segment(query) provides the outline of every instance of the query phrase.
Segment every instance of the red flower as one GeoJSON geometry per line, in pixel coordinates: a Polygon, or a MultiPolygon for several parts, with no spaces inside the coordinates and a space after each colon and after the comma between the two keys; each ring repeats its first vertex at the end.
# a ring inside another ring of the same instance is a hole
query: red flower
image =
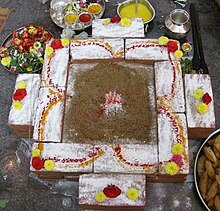
{"type": "Polygon", "coordinates": [[[114,198],[118,197],[121,193],[121,189],[118,187],[114,185],[109,185],[103,189],[103,193],[108,197],[110,198],[114,198]]]}
{"type": "Polygon", "coordinates": [[[41,158],[37,157],[33,157],[32,160],[32,164],[33,168],[37,170],[41,170],[44,166],[44,162],[41,158]]]}
{"type": "Polygon", "coordinates": [[[27,94],[26,89],[17,89],[13,95],[13,100],[19,100],[19,101],[23,99],[27,94]]]}
{"type": "Polygon", "coordinates": [[[55,38],[51,43],[51,47],[54,49],[58,49],[62,47],[62,43],[60,39],[55,40],[55,38]]]}
{"type": "Polygon", "coordinates": [[[203,104],[204,102],[207,106],[212,100],[211,96],[207,93],[206,92],[203,96],[202,101],[203,99],[203,104]]]}
{"type": "Polygon", "coordinates": [[[168,41],[167,45],[168,51],[168,52],[172,52],[173,54],[177,49],[178,51],[178,46],[176,42],[174,41],[168,41]]]}
{"type": "Polygon", "coordinates": [[[173,155],[173,158],[172,156],[171,161],[175,162],[179,167],[180,169],[183,165],[182,156],[180,155],[173,155]]]}
{"type": "Polygon", "coordinates": [[[115,23],[120,22],[121,18],[118,16],[114,16],[116,17],[113,17],[110,19],[111,23],[115,23]]]}

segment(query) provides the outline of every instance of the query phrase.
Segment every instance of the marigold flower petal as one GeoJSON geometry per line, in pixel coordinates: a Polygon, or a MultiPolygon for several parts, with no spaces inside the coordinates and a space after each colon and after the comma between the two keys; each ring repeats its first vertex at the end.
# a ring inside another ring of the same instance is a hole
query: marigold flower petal
{"type": "Polygon", "coordinates": [[[32,153],[32,157],[39,157],[41,153],[41,151],[37,148],[33,150],[32,153]]]}
{"type": "Polygon", "coordinates": [[[120,25],[123,27],[127,27],[131,25],[132,23],[131,19],[127,18],[122,18],[120,21],[120,25]]]}
{"type": "Polygon", "coordinates": [[[196,111],[201,114],[204,114],[208,112],[208,105],[204,103],[199,103],[196,107],[196,111]]]}
{"type": "Polygon", "coordinates": [[[158,40],[158,44],[161,45],[166,45],[168,43],[169,39],[165,36],[161,36],[158,40]]]}
{"type": "Polygon", "coordinates": [[[44,167],[47,171],[51,171],[54,170],[55,164],[56,163],[52,160],[46,160],[44,163],[44,167]]]}
{"type": "Polygon", "coordinates": [[[178,165],[174,162],[172,161],[167,163],[166,162],[165,169],[166,173],[170,175],[174,175],[178,173],[179,169],[178,165]]]}
{"type": "Polygon", "coordinates": [[[108,25],[110,22],[111,24],[111,22],[110,18],[108,18],[102,21],[103,26],[104,25],[108,25]]]}
{"type": "Polygon", "coordinates": [[[179,144],[174,144],[172,148],[172,153],[175,155],[179,155],[183,154],[184,150],[184,149],[183,145],[178,143],[179,144]]]}
{"type": "Polygon", "coordinates": [[[10,56],[8,56],[1,59],[1,64],[4,66],[9,67],[12,60],[10,56]]]}
{"type": "Polygon", "coordinates": [[[45,53],[47,56],[51,56],[53,54],[54,50],[52,47],[48,47],[45,49],[45,53]]]}
{"type": "Polygon", "coordinates": [[[130,200],[134,200],[134,201],[138,199],[139,195],[139,191],[135,188],[129,188],[127,192],[127,196],[130,200]]]}
{"type": "Polygon", "coordinates": [[[63,38],[62,37],[61,42],[63,46],[68,46],[70,42],[68,38],[63,38]]]}
{"type": "Polygon", "coordinates": [[[26,68],[27,72],[31,72],[33,69],[33,67],[31,66],[29,66],[26,68]]]}
{"type": "Polygon", "coordinates": [[[201,100],[204,94],[204,91],[201,89],[197,89],[195,90],[194,90],[193,94],[193,98],[197,100],[201,100]]]}
{"type": "Polygon", "coordinates": [[[181,59],[183,56],[183,52],[180,50],[176,50],[174,53],[174,57],[177,59],[181,59]]]}
{"type": "Polygon", "coordinates": [[[19,89],[25,89],[27,85],[26,81],[23,80],[16,83],[16,88],[19,89]]]}
{"type": "Polygon", "coordinates": [[[104,202],[106,198],[106,195],[102,192],[98,192],[95,196],[95,200],[100,203],[104,202]]]}
{"type": "Polygon", "coordinates": [[[23,104],[19,101],[14,101],[12,105],[15,110],[21,110],[23,108],[23,104]]]}

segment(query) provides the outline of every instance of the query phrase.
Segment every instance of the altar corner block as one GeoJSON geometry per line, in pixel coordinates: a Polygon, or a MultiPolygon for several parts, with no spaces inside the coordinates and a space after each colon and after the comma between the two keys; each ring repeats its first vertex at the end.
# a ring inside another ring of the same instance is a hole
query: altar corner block
{"type": "Polygon", "coordinates": [[[190,139],[201,139],[206,138],[214,131],[216,124],[215,124],[214,101],[210,76],[206,74],[185,74],[184,80],[185,82],[186,109],[187,122],[188,130],[190,139]],[[211,102],[206,102],[206,99],[204,99],[204,95],[209,95],[208,99],[211,99],[211,102]],[[201,107],[206,109],[206,113],[199,113],[204,111],[200,109],[201,107]],[[195,96],[198,91],[198,89],[201,96],[195,96]],[[205,106],[204,104],[205,101],[205,106]]]}
{"type": "Polygon", "coordinates": [[[146,179],[144,175],[140,175],[136,174],[137,175],[113,174],[86,174],[80,175],[79,182],[79,204],[81,208],[88,209],[120,209],[118,210],[128,209],[135,210],[133,209],[141,210],[145,207],[146,203],[146,179]],[[111,194],[113,192],[114,196],[111,194]]]}

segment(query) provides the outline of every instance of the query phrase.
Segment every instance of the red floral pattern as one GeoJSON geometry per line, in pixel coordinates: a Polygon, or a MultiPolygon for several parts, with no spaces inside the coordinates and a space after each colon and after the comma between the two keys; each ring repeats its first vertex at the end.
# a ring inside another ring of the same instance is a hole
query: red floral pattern
{"type": "Polygon", "coordinates": [[[13,100],[18,100],[19,101],[23,99],[27,94],[27,93],[26,89],[17,89],[13,95],[13,100]]]}
{"type": "Polygon", "coordinates": [[[109,185],[103,189],[103,193],[108,197],[110,198],[114,198],[118,197],[121,193],[122,192],[120,188],[114,185],[109,185]]]}

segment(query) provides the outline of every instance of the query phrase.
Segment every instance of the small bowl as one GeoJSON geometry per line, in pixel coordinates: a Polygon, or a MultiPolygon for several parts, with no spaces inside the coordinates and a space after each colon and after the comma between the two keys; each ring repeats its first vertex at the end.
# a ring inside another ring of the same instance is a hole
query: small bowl
{"type": "Polygon", "coordinates": [[[199,183],[199,179],[197,170],[198,166],[198,161],[200,157],[205,153],[203,152],[204,146],[209,146],[208,141],[214,138],[219,135],[220,135],[220,129],[217,129],[217,130],[210,134],[207,138],[203,143],[199,149],[196,156],[194,166],[194,179],[197,192],[203,204],[208,211],[212,211],[213,210],[209,207],[208,206],[204,199],[202,197],[201,192],[200,194],[199,183]]]}
{"type": "Polygon", "coordinates": [[[64,19],[67,24],[73,24],[78,20],[78,16],[77,13],[73,12],[67,12],[64,19]]]}
{"type": "MultiPolygon", "coordinates": [[[[152,5],[151,5],[149,1],[145,0],[138,0],[138,3],[144,4],[150,12],[152,15],[152,17],[148,20],[144,22],[144,24],[148,24],[149,23],[154,19],[155,15],[155,10],[152,5]]],[[[125,7],[132,4],[135,4],[135,0],[127,0],[118,5],[117,10],[117,12],[118,16],[122,18],[120,12],[121,14],[121,10],[125,7]]]]}
{"type": "Polygon", "coordinates": [[[92,15],[90,13],[84,12],[80,14],[79,17],[79,21],[84,24],[86,24],[90,23],[93,19],[92,15]]]}
{"type": "Polygon", "coordinates": [[[103,7],[99,4],[97,3],[93,3],[89,5],[88,8],[88,12],[95,15],[96,14],[98,14],[102,12],[103,11],[103,7]],[[99,9],[100,10],[95,11],[97,10],[94,9],[95,7],[99,9]]]}

